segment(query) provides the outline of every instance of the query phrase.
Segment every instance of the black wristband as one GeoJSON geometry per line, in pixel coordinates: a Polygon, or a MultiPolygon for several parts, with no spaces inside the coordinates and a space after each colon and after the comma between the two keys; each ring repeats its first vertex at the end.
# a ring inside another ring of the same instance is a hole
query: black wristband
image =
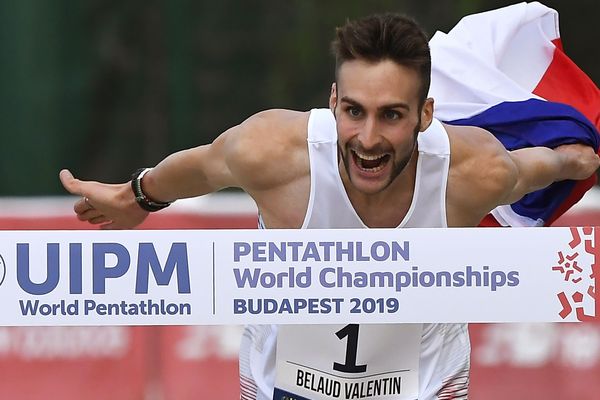
{"type": "Polygon", "coordinates": [[[150,212],[154,212],[159,211],[169,206],[172,202],[158,202],[153,200],[146,196],[142,189],[141,181],[143,177],[152,168],[140,168],[133,173],[131,178],[131,184],[132,190],[135,196],[135,199],[139,206],[143,209],[150,212]]]}

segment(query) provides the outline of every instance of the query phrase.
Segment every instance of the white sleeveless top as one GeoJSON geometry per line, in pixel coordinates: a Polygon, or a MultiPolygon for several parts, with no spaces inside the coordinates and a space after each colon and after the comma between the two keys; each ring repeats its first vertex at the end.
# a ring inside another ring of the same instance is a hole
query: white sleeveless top
{"type": "MultiPolygon", "coordinates": [[[[316,109],[311,111],[308,124],[308,142],[311,176],[311,182],[309,202],[302,228],[367,228],[354,209],[348,197],[339,174],[336,122],[330,109],[316,109]]],[[[444,399],[467,399],[470,346],[466,324],[423,324],[419,371],[419,400],[444,399]]],[[[417,144],[419,154],[417,163],[415,189],[410,207],[399,228],[424,227],[447,227],[446,212],[446,188],[450,158],[449,138],[441,123],[434,119],[430,127],[418,135],[417,144]]],[[[275,377],[275,356],[277,333],[277,325],[246,326],[242,340],[240,354],[240,373],[241,399],[272,400],[275,377]]],[[[394,329],[394,325],[388,325],[386,329],[394,329]]],[[[264,228],[261,220],[259,227],[264,228]]]]}

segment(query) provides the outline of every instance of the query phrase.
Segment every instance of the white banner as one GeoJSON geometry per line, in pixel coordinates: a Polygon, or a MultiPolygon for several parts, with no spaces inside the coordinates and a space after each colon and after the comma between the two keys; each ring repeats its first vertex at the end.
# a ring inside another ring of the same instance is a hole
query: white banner
{"type": "Polygon", "coordinates": [[[588,320],[599,314],[595,289],[600,267],[600,228],[455,228],[447,229],[277,230],[83,231],[0,231],[0,326],[56,325],[109,325],[299,324],[434,322],[543,322],[588,320]]]}

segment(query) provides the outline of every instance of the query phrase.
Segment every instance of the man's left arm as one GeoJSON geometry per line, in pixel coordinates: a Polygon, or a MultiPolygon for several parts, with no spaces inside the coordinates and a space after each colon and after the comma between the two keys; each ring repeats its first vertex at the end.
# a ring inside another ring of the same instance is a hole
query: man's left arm
{"type": "Polygon", "coordinates": [[[580,144],[560,145],[554,149],[539,147],[525,148],[509,152],[509,156],[514,164],[517,176],[514,186],[502,203],[509,204],[521,199],[526,194],[546,187],[554,182],[565,180],[580,180],[588,178],[600,167],[600,158],[591,147],[580,144]]]}

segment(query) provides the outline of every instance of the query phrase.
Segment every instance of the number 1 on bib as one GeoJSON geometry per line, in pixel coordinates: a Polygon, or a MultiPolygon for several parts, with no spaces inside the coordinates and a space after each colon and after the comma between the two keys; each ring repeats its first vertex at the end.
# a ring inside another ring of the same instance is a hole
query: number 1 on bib
{"type": "Polygon", "coordinates": [[[336,335],[340,340],[348,336],[345,357],[345,363],[341,364],[336,362],[333,363],[333,369],[340,372],[349,373],[362,373],[367,371],[367,365],[356,365],[358,346],[359,324],[349,324],[337,332],[336,335]]]}

